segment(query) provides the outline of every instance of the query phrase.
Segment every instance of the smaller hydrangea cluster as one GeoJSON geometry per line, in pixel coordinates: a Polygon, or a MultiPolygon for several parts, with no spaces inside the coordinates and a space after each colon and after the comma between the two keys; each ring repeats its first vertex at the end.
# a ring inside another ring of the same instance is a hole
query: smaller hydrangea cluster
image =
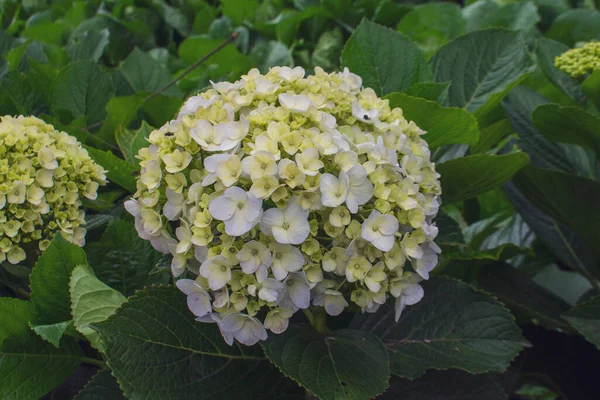
{"type": "Polygon", "coordinates": [[[141,170],[134,197],[125,206],[135,218],[139,236],[151,241],[156,249],[173,255],[172,272],[178,278],[186,271],[198,277],[177,280],[177,285],[187,296],[189,308],[201,322],[216,322],[228,344],[235,340],[248,345],[267,339],[266,329],[278,334],[286,330],[289,318],[300,309],[322,306],[329,315],[336,316],[351,304],[364,312],[375,312],[390,296],[396,299],[397,318],[404,307],[418,302],[424,296],[419,281],[428,277],[438,260],[439,248],[434,242],[438,230],[433,221],[439,207],[440,184],[426,142],[420,138],[425,132],[404,118],[400,108],[392,108],[371,89],[363,89],[361,78],[347,71],[329,74],[319,68],[309,77],[302,68],[274,67],[264,76],[254,69],[235,83],[213,83],[213,88],[187,100],[177,118],[149,135],[150,146],[139,151],[141,170]]]}
{"type": "Polygon", "coordinates": [[[0,121],[0,261],[8,260],[11,264],[18,264],[26,259],[25,247],[29,244],[37,245],[40,251],[45,250],[56,232],[60,231],[66,239],[81,246],[84,244],[86,231],[82,226],[85,222],[84,210],[80,209],[82,197],[96,200],[98,187],[106,183],[105,171],[90,158],[87,152],[76,139],[64,132],[56,131],[54,127],[35,117],[20,117],[3,116],[0,121]]]}
{"type": "Polygon", "coordinates": [[[569,50],[559,56],[556,57],[555,62],[556,67],[563,71],[574,78],[579,78],[596,70],[600,70],[600,42],[590,42],[582,47],[569,50]]]}

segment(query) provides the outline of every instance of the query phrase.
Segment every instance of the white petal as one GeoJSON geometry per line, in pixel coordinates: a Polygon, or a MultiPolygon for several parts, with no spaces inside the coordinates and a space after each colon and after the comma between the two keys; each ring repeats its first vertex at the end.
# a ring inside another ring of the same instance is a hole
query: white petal
{"type": "Polygon", "coordinates": [[[404,309],[406,305],[404,296],[401,296],[396,299],[395,304],[395,321],[398,322],[400,318],[401,314],[404,309]]]}
{"type": "Polygon", "coordinates": [[[376,238],[370,242],[378,249],[384,252],[387,252],[391,250],[394,244],[394,236],[392,235],[384,236],[386,235],[379,235],[378,237],[374,237],[376,238]]]}
{"type": "Polygon", "coordinates": [[[300,283],[296,283],[292,285],[289,291],[290,297],[295,306],[301,309],[305,309],[309,307],[310,303],[310,290],[308,284],[304,284],[300,283]]]}
{"type": "Polygon", "coordinates": [[[409,286],[404,290],[405,304],[408,305],[413,305],[419,302],[424,296],[424,291],[421,285],[415,284],[409,286]]]}
{"type": "Polygon", "coordinates": [[[235,201],[229,199],[224,196],[219,196],[211,201],[209,205],[209,211],[212,216],[217,220],[226,221],[230,219],[235,214],[237,209],[237,205],[235,201]]]}
{"type": "Polygon", "coordinates": [[[237,313],[232,313],[227,315],[220,321],[219,326],[222,331],[229,333],[233,333],[239,331],[243,326],[245,322],[246,317],[244,315],[237,313]]]}
{"type": "Polygon", "coordinates": [[[283,213],[280,209],[276,208],[270,208],[263,213],[262,218],[260,222],[260,228],[262,233],[266,235],[272,236],[272,226],[280,226],[283,222],[283,213]]]}
{"type": "Polygon", "coordinates": [[[229,219],[225,223],[226,233],[231,236],[241,236],[248,232],[253,228],[254,224],[248,221],[245,214],[241,212],[237,212],[229,219]]]}

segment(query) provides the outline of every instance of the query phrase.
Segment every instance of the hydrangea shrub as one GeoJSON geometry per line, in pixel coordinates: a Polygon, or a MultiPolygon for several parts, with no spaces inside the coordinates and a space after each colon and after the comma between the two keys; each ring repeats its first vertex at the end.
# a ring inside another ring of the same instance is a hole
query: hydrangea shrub
{"type": "Polygon", "coordinates": [[[25,248],[31,244],[43,252],[57,232],[61,232],[66,239],[82,247],[85,242],[85,214],[82,208],[82,198],[96,199],[99,186],[106,183],[105,171],[89,157],[87,150],[72,136],[64,132],[57,131],[54,127],[35,117],[20,117],[3,116],[0,121],[0,262],[6,260],[12,264],[17,264],[25,260],[27,256],[25,248]]]}
{"type": "Polygon", "coordinates": [[[362,78],[347,71],[329,74],[319,68],[309,77],[302,68],[275,67],[263,76],[255,68],[238,81],[213,83],[212,88],[187,100],[176,119],[149,134],[150,145],[137,154],[142,168],[134,197],[125,206],[135,218],[138,233],[160,251],[174,255],[171,268],[179,289],[187,295],[189,307],[199,321],[217,323],[226,341],[232,345],[234,339],[249,346],[267,338],[267,329],[277,334],[286,330],[289,318],[299,310],[317,305],[334,317],[353,304],[365,312],[373,312],[393,296],[397,319],[405,306],[417,303],[424,294],[419,282],[436,266],[440,250],[434,241],[438,231],[433,221],[439,207],[440,183],[426,142],[420,137],[426,132],[404,118],[401,108],[391,109],[387,100],[379,98],[372,89],[362,87],[362,78]]]}

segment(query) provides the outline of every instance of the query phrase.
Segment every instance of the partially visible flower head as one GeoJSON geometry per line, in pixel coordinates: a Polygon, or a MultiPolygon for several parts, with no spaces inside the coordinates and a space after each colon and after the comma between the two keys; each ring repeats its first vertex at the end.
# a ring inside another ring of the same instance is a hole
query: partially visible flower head
{"type": "Polygon", "coordinates": [[[339,315],[352,302],[366,312],[373,312],[390,297],[396,298],[398,316],[405,306],[417,303],[422,295],[419,279],[427,279],[441,249],[433,242],[438,231],[433,222],[439,206],[440,184],[426,143],[420,136],[425,133],[369,88],[363,89],[361,78],[347,71],[329,74],[318,68],[313,76],[306,76],[303,68],[274,67],[264,76],[254,69],[235,83],[213,83],[213,88],[187,100],[177,118],[149,135],[150,145],[137,154],[142,168],[134,197],[125,206],[135,217],[139,236],[151,241],[156,249],[173,254],[172,272],[177,278],[185,273],[194,279],[180,279],[176,284],[188,297],[188,306],[201,322],[216,322],[229,344],[234,340],[250,345],[266,338],[266,329],[277,334],[284,331],[292,314],[311,305],[323,307],[329,315],[339,315]]]}
{"type": "Polygon", "coordinates": [[[574,78],[579,78],[596,70],[600,70],[600,42],[596,41],[597,42],[590,42],[583,46],[583,47],[571,49],[556,57],[555,62],[556,67],[563,71],[574,78]]]}
{"type": "Polygon", "coordinates": [[[60,231],[71,242],[83,246],[86,232],[84,227],[85,215],[81,207],[81,198],[96,199],[98,186],[106,184],[105,171],[90,158],[88,153],[76,139],[64,132],[56,131],[54,127],[35,117],[20,117],[3,116],[0,121],[0,261],[8,260],[11,264],[16,264],[26,259],[24,247],[31,243],[36,244],[41,251],[45,250],[55,233],[60,231]]]}

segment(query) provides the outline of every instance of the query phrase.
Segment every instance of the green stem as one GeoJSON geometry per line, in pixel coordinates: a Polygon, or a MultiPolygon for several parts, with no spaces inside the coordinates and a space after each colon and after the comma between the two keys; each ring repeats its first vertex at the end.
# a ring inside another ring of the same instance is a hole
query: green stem
{"type": "Polygon", "coordinates": [[[92,365],[97,366],[101,368],[104,368],[106,365],[103,361],[96,359],[88,357],[82,357],[80,358],[81,362],[92,365]]]}
{"type": "Polygon", "coordinates": [[[314,318],[312,324],[315,329],[319,332],[324,333],[330,333],[331,331],[327,325],[327,315],[324,308],[318,307],[313,310],[313,316],[314,318]]]}

